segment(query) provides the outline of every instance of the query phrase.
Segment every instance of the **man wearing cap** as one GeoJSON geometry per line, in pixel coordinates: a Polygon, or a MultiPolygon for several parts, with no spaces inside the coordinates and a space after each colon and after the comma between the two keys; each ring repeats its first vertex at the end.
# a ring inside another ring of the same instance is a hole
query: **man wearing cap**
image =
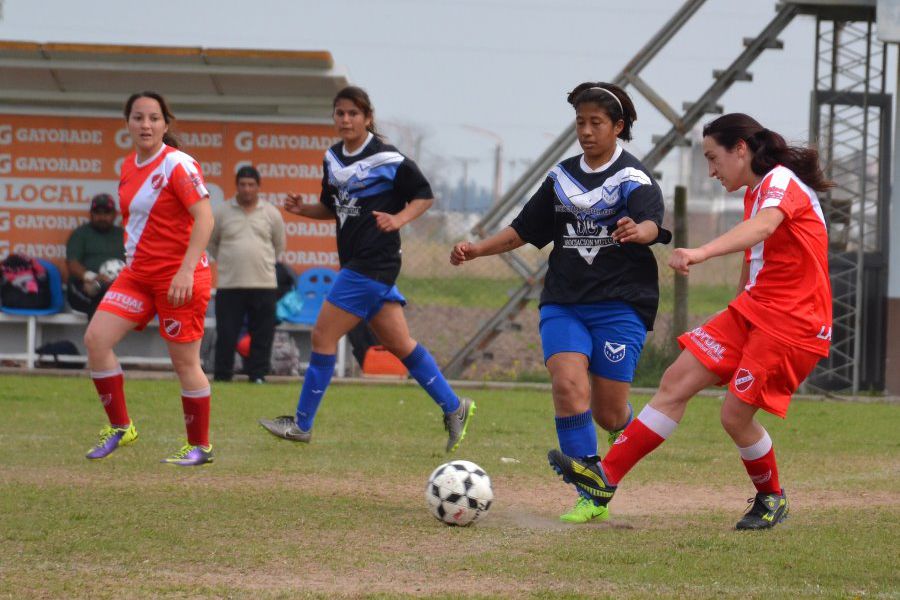
{"type": "Polygon", "coordinates": [[[207,249],[217,262],[217,288],[215,301],[216,335],[214,377],[215,381],[230,381],[233,375],[235,347],[245,320],[250,338],[249,355],[243,363],[250,382],[263,383],[269,368],[275,327],[277,294],[276,261],[285,248],[285,226],[279,209],[267,202],[259,200],[260,174],[253,166],[243,166],[236,173],[236,194],[234,200],[221,204],[214,209],[215,225],[207,249]]]}
{"type": "Polygon", "coordinates": [[[90,319],[105,293],[114,278],[106,269],[100,267],[112,259],[124,262],[124,230],[115,224],[117,213],[115,201],[109,194],[102,193],[94,196],[90,203],[89,221],[76,228],[70,235],[66,248],[67,268],[69,276],[67,291],[68,302],[73,310],[86,313],[90,319]]]}

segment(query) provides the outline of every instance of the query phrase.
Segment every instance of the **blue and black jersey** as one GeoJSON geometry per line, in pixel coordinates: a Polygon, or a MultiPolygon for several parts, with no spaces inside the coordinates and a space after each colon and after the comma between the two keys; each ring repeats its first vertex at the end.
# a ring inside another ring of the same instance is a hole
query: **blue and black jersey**
{"type": "Polygon", "coordinates": [[[399,273],[401,265],[401,242],[399,232],[386,233],[377,228],[372,211],[397,214],[413,199],[431,199],[433,194],[429,184],[415,163],[376,137],[371,136],[362,150],[350,156],[344,155],[342,142],[333,146],[325,153],[321,200],[335,215],[337,224],[337,247],[341,266],[388,285],[393,285],[399,273]]]}
{"type": "Polygon", "coordinates": [[[625,301],[634,307],[650,331],[653,327],[659,300],[657,263],[648,246],[634,243],[618,244],[611,237],[619,219],[628,216],[638,223],[649,220],[657,224],[661,233],[655,242],[668,243],[672,234],[662,228],[664,204],[660,188],[647,170],[633,155],[618,147],[611,161],[596,171],[590,171],[580,155],[566,159],[554,167],[511,225],[523,240],[539,248],[554,242],[540,304],[583,304],[609,300],[625,301]]]}

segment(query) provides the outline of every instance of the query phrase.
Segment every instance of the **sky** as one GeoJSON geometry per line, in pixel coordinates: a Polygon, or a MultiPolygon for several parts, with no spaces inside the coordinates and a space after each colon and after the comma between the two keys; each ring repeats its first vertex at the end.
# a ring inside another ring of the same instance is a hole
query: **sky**
{"type": "MultiPolygon", "coordinates": [[[[466,163],[470,179],[491,187],[495,144],[502,143],[505,187],[573,120],[573,111],[565,101],[566,93],[583,80],[611,80],[680,5],[677,0],[391,0],[253,0],[157,0],[151,4],[113,0],[1,0],[0,39],[8,40],[308,50],[328,50],[352,82],[369,90],[383,129],[398,138],[406,128],[425,134],[421,163],[447,180],[459,179],[466,163]]],[[[712,81],[712,69],[724,68],[743,50],[742,38],[757,35],[775,14],[775,0],[710,0],[641,75],[675,108],[696,98],[712,81]]],[[[783,33],[784,50],[769,50],[752,66],[753,83],[737,83],[721,102],[727,111],[749,112],[768,127],[797,142],[808,140],[809,98],[813,78],[814,20],[801,16],[783,33]]],[[[651,135],[666,133],[669,124],[643,100],[636,97],[638,116],[631,150],[639,156],[651,148],[651,135]]],[[[665,189],[676,185],[677,171],[662,183],[665,189]]]]}

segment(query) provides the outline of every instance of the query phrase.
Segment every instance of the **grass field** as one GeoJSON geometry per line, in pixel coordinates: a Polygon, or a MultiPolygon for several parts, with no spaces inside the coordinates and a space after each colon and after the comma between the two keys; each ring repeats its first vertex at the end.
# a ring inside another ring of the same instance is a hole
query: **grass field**
{"type": "Polygon", "coordinates": [[[472,390],[479,411],[458,456],[480,463],[493,478],[496,502],[484,520],[472,528],[449,529],[432,518],[424,507],[423,490],[429,471],[446,460],[438,410],[413,386],[333,386],[323,404],[311,446],[295,445],[270,437],[256,425],[256,418],[292,412],[298,385],[215,385],[212,429],[217,463],[200,469],[180,469],[157,463],[182,443],[183,425],[175,381],[128,381],[130,409],[141,436],[137,443],[97,463],[82,458],[104,420],[88,379],[2,376],[0,390],[0,598],[226,597],[231,598],[365,597],[654,598],[899,598],[900,484],[900,405],[796,401],[787,421],[762,416],[775,441],[792,508],[790,519],[769,533],[739,533],[732,530],[751,492],[736,451],[719,426],[717,398],[696,398],[676,435],[630,475],[612,504],[613,517],[607,525],[565,526],[556,517],[575,497],[546,466],[545,452],[556,444],[549,399],[546,392],[472,390]]]}

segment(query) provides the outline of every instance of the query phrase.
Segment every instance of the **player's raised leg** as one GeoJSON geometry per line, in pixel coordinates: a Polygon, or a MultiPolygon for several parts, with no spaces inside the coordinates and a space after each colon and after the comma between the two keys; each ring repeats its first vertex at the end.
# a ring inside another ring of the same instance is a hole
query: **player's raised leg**
{"type": "Polygon", "coordinates": [[[458,397],[444,377],[432,355],[426,348],[411,338],[401,304],[397,302],[385,302],[381,308],[369,322],[379,340],[389,351],[402,360],[412,376],[441,409],[444,415],[444,425],[448,433],[447,452],[456,450],[466,434],[467,428],[476,408],[475,403],[471,399],[458,397]]]}
{"type": "Polygon", "coordinates": [[[88,364],[96,391],[110,423],[101,430],[98,441],[85,456],[90,459],[99,459],[107,456],[118,448],[133,443],[139,436],[128,414],[124,391],[124,375],[113,351],[114,346],[138,324],[104,310],[98,310],[91,320],[85,333],[84,342],[88,355],[88,364]]]}

